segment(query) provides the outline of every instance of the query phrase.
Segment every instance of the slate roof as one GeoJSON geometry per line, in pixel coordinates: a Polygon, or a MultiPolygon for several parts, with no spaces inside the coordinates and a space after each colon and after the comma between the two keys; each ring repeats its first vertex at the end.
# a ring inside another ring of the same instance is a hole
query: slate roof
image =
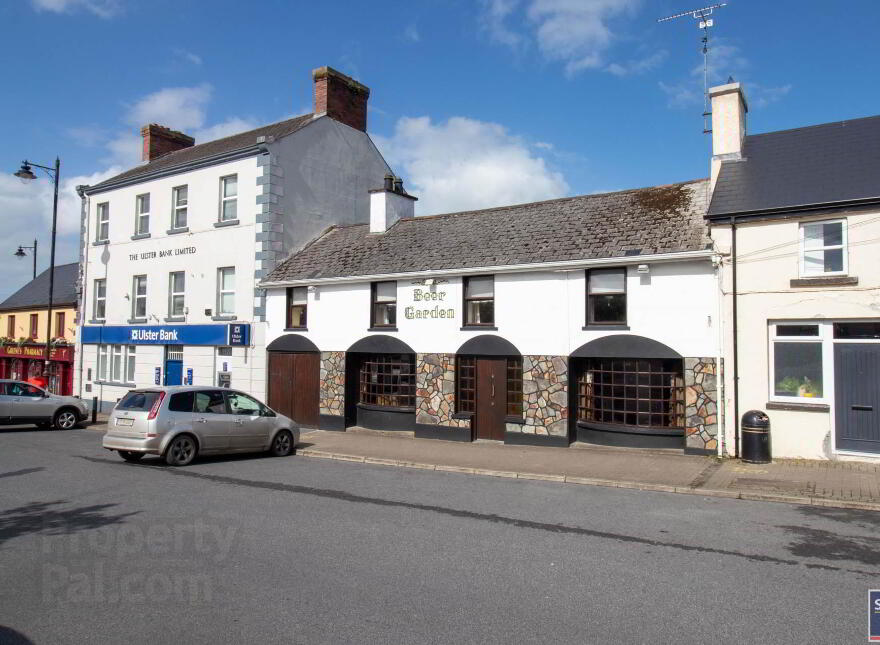
{"type": "MultiPolygon", "coordinates": [[[[47,306],[48,302],[49,286],[49,269],[46,269],[35,278],[5,300],[0,305],[0,310],[47,306]]],[[[77,300],[76,285],[78,270],[78,263],[56,265],[53,292],[53,305],[66,304],[75,304],[77,300]]]]}
{"type": "Polygon", "coordinates": [[[88,193],[98,191],[104,186],[114,184],[118,181],[135,178],[159,170],[167,169],[224,153],[236,151],[256,145],[258,137],[262,136],[278,138],[291,134],[311,123],[313,119],[313,114],[306,114],[258,128],[169,153],[151,161],[119,174],[89,188],[88,193]]]}
{"type": "Polygon", "coordinates": [[[748,136],[744,139],[743,160],[723,162],[708,214],[710,218],[727,215],[779,209],[795,210],[799,207],[873,198],[880,198],[880,115],[865,118],[748,136]]]}
{"type": "Polygon", "coordinates": [[[410,218],[399,221],[382,234],[369,234],[368,224],[334,227],[282,263],[263,280],[268,283],[285,281],[451,269],[459,269],[627,256],[635,254],[670,253],[706,249],[710,242],[705,221],[707,179],[665,186],[581,196],[467,212],[410,218]]]}

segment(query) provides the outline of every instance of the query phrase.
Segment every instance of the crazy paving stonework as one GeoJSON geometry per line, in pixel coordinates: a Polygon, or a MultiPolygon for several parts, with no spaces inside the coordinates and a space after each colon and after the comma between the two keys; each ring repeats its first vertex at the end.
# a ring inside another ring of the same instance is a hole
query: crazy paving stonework
{"type": "Polygon", "coordinates": [[[507,423],[507,431],[511,432],[551,436],[568,436],[568,366],[565,357],[542,355],[524,355],[523,360],[523,402],[524,424],[507,423]]]}
{"type": "Polygon", "coordinates": [[[686,414],[686,449],[710,450],[717,451],[718,431],[718,412],[717,367],[715,358],[684,358],[684,371],[686,414]]]}
{"type": "Polygon", "coordinates": [[[417,354],[416,377],[416,399],[417,423],[462,428],[470,428],[469,420],[451,418],[455,412],[455,354],[430,353],[428,354],[417,354]]]}
{"type": "Polygon", "coordinates": [[[345,367],[345,352],[321,352],[320,382],[320,414],[338,416],[344,416],[345,367]]]}

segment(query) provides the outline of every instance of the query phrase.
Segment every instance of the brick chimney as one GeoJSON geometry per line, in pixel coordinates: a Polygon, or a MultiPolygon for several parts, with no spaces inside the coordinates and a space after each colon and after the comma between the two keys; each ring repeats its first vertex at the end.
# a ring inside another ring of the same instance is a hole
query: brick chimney
{"type": "Polygon", "coordinates": [[[194,138],[182,133],[157,124],[148,124],[141,129],[141,134],[143,139],[142,160],[148,162],[166,154],[185,148],[193,146],[195,142],[194,138]]]}
{"type": "Polygon", "coordinates": [[[314,115],[324,114],[351,127],[365,132],[367,121],[367,103],[370,92],[369,88],[332,68],[326,66],[315,69],[312,73],[314,82],[314,115]]]}
{"type": "Polygon", "coordinates": [[[727,84],[710,88],[709,93],[711,102],[712,122],[712,156],[710,168],[711,176],[711,190],[714,191],[715,184],[723,161],[742,160],[742,153],[743,141],[747,131],[747,118],[748,106],[742,86],[739,82],[733,82],[731,78],[727,84]]]}

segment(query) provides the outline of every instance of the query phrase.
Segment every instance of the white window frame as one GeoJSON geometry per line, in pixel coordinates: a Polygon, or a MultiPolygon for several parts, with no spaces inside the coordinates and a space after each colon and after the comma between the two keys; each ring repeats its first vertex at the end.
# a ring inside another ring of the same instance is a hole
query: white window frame
{"type": "Polygon", "coordinates": [[[97,367],[96,371],[97,379],[95,380],[103,381],[107,381],[108,365],[108,353],[109,346],[104,344],[96,346],[98,350],[97,355],[97,367]]]}
{"type": "Polygon", "coordinates": [[[95,320],[101,321],[106,320],[106,279],[96,279],[94,282],[93,318],[95,320]],[[103,286],[103,295],[101,295],[102,288],[103,286]],[[101,311],[101,315],[99,315],[99,308],[101,311]]]}
{"type": "Polygon", "coordinates": [[[175,271],[169,273],[169,281],[168,318],[181,318],[186,315],[185,292],[186,275],[185,271],[175,271]],[[177,274],[183,277],[183,289],[180,291],[174,291],[174,278],[177,274]],[[174,309],[174,301],[176,297],[180,297],[180,312],[176,313],[174,309]]]}
{"type": "Polygon", "coordinates": [[[150,233],[150,193],[136,195],[135,216],[135,235],[146,235],[150,233]],[[145,212],[143,209],[143,205],[145,201],[148,206],[145,212]]]}
{"type": "Polygon", "coordinates": [[[811,221],[800,222],[799,227],[799,267],[800,277],[808,278],[813,277],[836,276],[844,276],[848,275],[848,230],[847,219],[838,219],[811,221]],[[818,247],[810,249],[806,249],[805,227],[810,226],[832,224],[841,223],[841,244],[818,247]],[[805,253],[808,251],[820,251],[837,250],[842,249],[842,270],[829,272],[810,272],[806,270],[805,253]]]}
{"type": "Polygon", "coordinates": [[[188,227],[188,185],[181,185],[172,188],[172,205],[171,230],[176,230],[183,229],[188,227]],[[186,198],[181,201],[179,197],[179,192],[182,188],[186,190],[186,198]],[[183,210],[185,222],[181,224],[178,217],[183,210]]]}
{"type": "Polygon", "coordinates": [[[237,174],[230,174],[220,178],[219,191],[219,206],[218,221],[221,222],[234,221],[238,219],[237,208],[237,199],[238,195],[237,190],[237,174]],[[226,218],[224,215],[224,205],[229,202],[236,202],[236,213],[235,217],[226,218]],[[236,191],[234,196],[225,196],[225,188],[227,180],[235,178],[236,186],[236,191]]]}
{"type": "Polygon", "coordinates": [[[132,319],[143,319],[147,318],[147,295],[148,291],[147,278],[148,277],[144,274],[133,276],[132,283],[132,291],[131,295],[132,309],[132,319]],[[142,316],[137,316],[138,306],[138,301],[143,298],[144,308],[143,306],[144,312],[142,316]],[[144,287],[144,295],[138,295],[137,290],[138,284],[140,279],[143,279],[144,287]]]}
{"type": "Polygon", "coordinates": [[[217,316],[234,316],[235,314],[235,276],[235,266],[230,267],[221,267],[217,269],[217,316]],[[233,285],[231,289],[223,289],[223,272],[229,270],[232,272],[233,285]],[[223,295],[232,294],[232,311],[223,310],[223,295]]]}
{"type": "Polygon", "coordinates": [[[135,383],[136,353],[136,345],[129,345],[125,347],[125,354],[124,369],[126,378],[125,383],[135,383]]]}
{"type": "Polygon", "coordinates": [[[831,405],[833,401],[833,382],[834,362],[832,336],[833,323],[829,321],[805,320],[775,320],[768,323],[768,367],[769,377],[768,390],[769,402],[787,403],[831,405]],[[819,397],[783,396],[776,395],[775,360],[775,346],[776,342],[793,343],[808,343],[817,344],[821,347],[822,373],[822,386],[823,396],[819,397]],[[778,326],[803,325],[817,326],[817,336],[782,336],[777,333],[778,326]]]}
{"type": "Polygon", "coordinates": [[[96,205],[96,242],[103,242],[109,240],[109,202],[103,202],[96,205]],[[103,233],[101,229],[105,229],[103,233]]]}

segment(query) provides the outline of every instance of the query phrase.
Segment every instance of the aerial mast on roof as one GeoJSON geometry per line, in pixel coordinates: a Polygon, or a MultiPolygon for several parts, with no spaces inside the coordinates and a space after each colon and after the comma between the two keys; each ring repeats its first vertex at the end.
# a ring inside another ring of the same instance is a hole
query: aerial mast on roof
{"type": "Polygon", "coordinates": [[[704,111],[703,115],[704,121],[704,126],[703,130],[704,134],[710,133],[709,118],[711,115],[708,92],[708,61],[710,28],[714,25],[714,20],[709,17],[714,11],[727,5],[727,3],[721,3],[698,9],[690,10],[662,18],[657,20],[658,23],[665,22],[684,17],[690,16],[699,21],[698,26],[703,32],[702,41],[702,50],[704,61],[704,111]]]}

